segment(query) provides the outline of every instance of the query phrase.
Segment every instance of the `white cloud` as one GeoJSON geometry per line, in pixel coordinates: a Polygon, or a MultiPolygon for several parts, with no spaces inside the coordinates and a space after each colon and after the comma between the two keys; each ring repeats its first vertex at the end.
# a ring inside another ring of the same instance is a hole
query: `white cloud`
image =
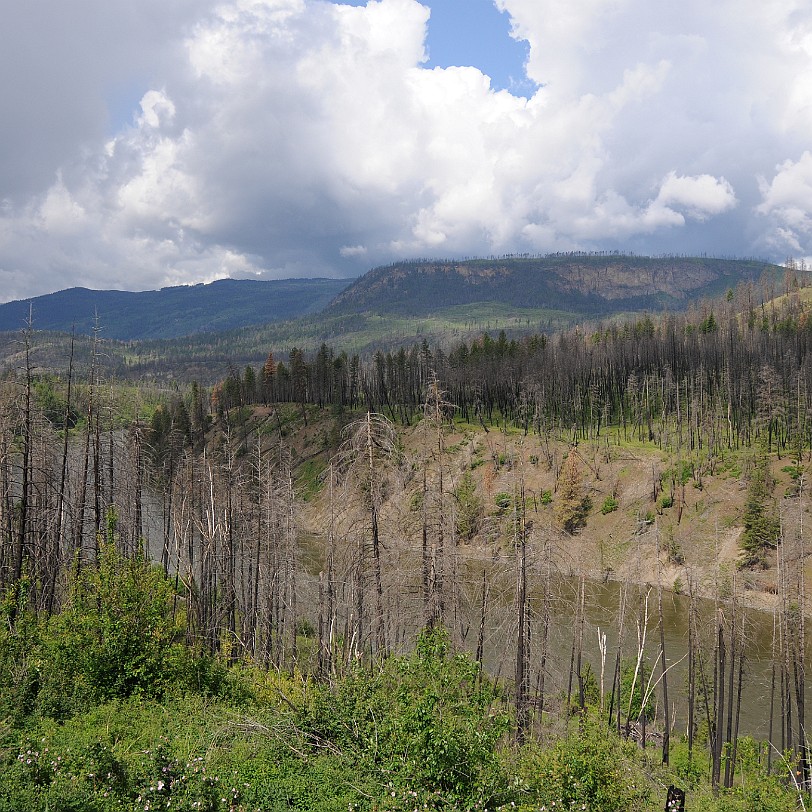
{"type": "Polygon", "coordinates": [[[776,173],[770,183],[760,178],[762,201],[757,209],[758,213],[765,216],[770,225],[763,238],[766,245],[775,251],[786,250],[798,253],[807,253],[812,242],[812,153],[805,151],[797,161],[787,160],[776,168],[776,173]]]}
{"type": "Polygon", "coordinates": [[[38,209],[39,220],[42,230],[55,237],[61,237],[73,235],[82,232],[87,222],[87,215],[84,209],[71,195],[65,187],[60,174],[55,183],[48,191],[38,209]]]}
{"type": "Polygon", "coordinates": [[[342,257],[361,257],[367,255],[367,248],[362,245],[357,245],[353,246],[343,246],[338,250],[342,257]]]}
{"type": "Polygon", "coordinates": [[[176,110],[175,106],[171,100],[163,92],[150,90],[141,98],[140,105],[142,112],[141,121],[147,127],[158,129],[162,124],[171,123],[175,116],[176,110]]]}
{"type": "Polygon", "coordinates": [[[3,109],[18,111],[0,137],[0,277],[6,299],[76,284],[140,288],[233,275],[326,275],[357,272],[404,255],[448,255],[615,247],[654,251],[812,253],[812,157],[806,152],[812,119],[812,11],[796,0],[691,1],[670,7],[637,0],[496,0],[512,17],[514,35],[530,42],[529,75],[542,85],[530,99],[495,91],[476,67],[426,69],[425,37],[430,12],[416,0],[372,0],[359,7],[314,0],[174,0],[168,7],[146,0],[120,18],[102,0],[77,0],[70,13],[54,2],[54,32],[22,4],[14,10],[17,36],[0,32],[0,68],[19,78],[0,87],[3,109]],[[129,98],[129,114],[108,113],[129,98]]]}
{"type": "Polygon", "coordinates": [[[704,221],[710,216],[720,214],[736,206],[736,197],[730,184],[723,178],[716,178],[707,174],[694,177],[678,176],[673,170],[665,177],[653,206],[657,208],[668,208],[674,210],[684,210],[687,215],[697,220],[704,221]]]}

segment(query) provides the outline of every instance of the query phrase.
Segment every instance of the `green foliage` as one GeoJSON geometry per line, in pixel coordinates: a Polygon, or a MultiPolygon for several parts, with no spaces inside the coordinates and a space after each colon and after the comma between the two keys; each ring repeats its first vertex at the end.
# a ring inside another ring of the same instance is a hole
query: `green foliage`
{"type": "Polygon", "coordinates": [[[236,699],[246,694],[237,677],[215,660],[176,641],[180,634],[180,617],[173,619],[174,592],[172,582],[157,568],[142,559],[128,559],[117,553],[112,543],[101,541],[98,566],[85,566],[73,577],[63,611],[46,620],[22,611],[11,624],[8,599],[0,612],[4,618],[0,634],[0,708],[19,723],[32,713],[63,719],[105,700],[133,696],[160,698],[171,692],[197,692],[210,695],[228,695],[236,699]]]}
{"type": "Polygon", "coordinates": [[[155,409],[151,418],[148,439],[149,454],[156,471],[161,472],[172,465],[179,457],[185,446],[191,442],[191,420],[186,406],[180,397],[175,397],[167,404],[159,404],[155,409]]]}
{"type": "Polygon", "coordinates": [[[804,466],[801,464],[782,466],[782,472],[789,474],[792,483],[786,490],[785,496],[789,497],[793,497],[798,495],[800,491],[802,481],[802,477],[804,473],[804,466]]]}
{"type": "Polygon", "coordinates": [[[33,400],[42,411],[44,416],[51,424],[60,429],[71,429],[75,427],[79,419],[79,414],[73,406],[69,409],[66,398],[59,385],[57,380],[50,376],[43,376],[32,380],[32,392],[33,400]]]}
{"type": "Polygon", "coordinates": [[[40,702],[43,708],[60,715],[66,701],[101,701],[115,697],[125,697],[135,693],[157,696],[163,693],[169,673],[167,658],[176,630],[171,616],[172,586],[162,572],[141,559],[127,559],[118,554],[110,543],[101,543],[98,566],[83,568],[72,584],[67,605],[52,621],[47,630],[43,653],[47,659],[42,663],[40,702]]]}
{"type": "Polygon", "coordinates": [[[773,484],[768,467],[768,457],[762,454],[756,458],[751,471],[743,518],[744,528],[741,538],[742,555],[739,566],[746,567],[766,566],[767,551],[777,545],[780,534],[780,523],[774,511],[771,496],[773,484]]]}
{"type": "Polygon", "coordinates": [[[782,467],[781,471],[789,474],[791,479],[796,483],[800,478],[804,472],[805,468],[802,464],[795,464],[782,467]]]}
{"type": "Polygon", "coordinates": [[[38,656],[43,626],[36,614],[25,609],[30,585],[26,576],[18,584],[17,589],[7,591],[0,603],[0,720],[9,719],[16,723],[31,713],[35,705],[39,688],[38,664],[40,660],[38,656]]]}
{"type": "Polygon", "coordinates": [[[661,480],[664,486],[668,485],[672,482],[676,485],[685,485],[693,478],[695,471],[695,467],[692,461],[683,459],[675,466],[664,471],[661,476],[661,480]]]}
{"type": "MultiPolygon", "coordinates": [[[[706,754],[697,748],[691,761],[684,742],[673,745],[670,772],[651,764],[651,757],[613,732],[589,710],[564,732],[552,735],[542,726],[541,743],[535,739],[520,748],[507,741],[511,721],[498,690],[467,656],[452,654],[444,630],[424,632],[412,654],[358,666],[324,683],[275,671],[247,670],[255,703],[249,706],[193,695],[166,695],[159,701],[142,694],[110,700],[62,721],[32,716],[22,729],[0,723],[0,811],[98,812],[171,810],[221,812],[286,809],[313,812],[389,812],[485,810],[597,810],[608,812],[661,809],[665,786],[672,781],[689,790],[689,808],[720,812],[791,812],[798,800],[785,775],[764,775],[764,750],[747,737],[739,741],[736,788],[713,793],[708,782],[706,754]]],[[[594,678],[587,673],[588,693],[595,694],[594,678]]]]}
{"type": "Polygon", "coordinates": [[[599,810],[603,812],[624,812],[647,809],[651,798],[651,793],[633,744],[609,735],[600,722],[588,717],[575,732],[556,742],[550,748],[530,751],[521,767],[521,774],[529,795],[533,798],[533,809],[550,810],[599,810]]]}
{"type": "Polygon", "coordinates": [[[503,512],[508,510],[511,506],[513,502],[513,498],[511,494],[507,492],[499,492],[494,497],[494,502],[499,510],[503,512]]]}
{"type": "Polygon", "coordinates": [[[483,503],[477,491],[475,482],[469,470],[465,470],[454,492],[457,504],[456,519],[456,529],[458,537],[465,541],[470,541],[479,530],[483,514],[483,503]]]}
{"type": "Polygon", "coordinates": [[[540,501],[542,505],[550,505],[552,502],[552,491],[548,489],[545,489],[541,491],[540,501]]]}
{"type": "Polygon", "coordinates": [[[324,483],[323,476],[326,466],[324,460],[319,458],[314,458],[306,461],[300,466],[297,472],[297,485],[298,491],[304,501],[309,501],[317,495],[322,488],[324,483]]]}
{"type": "Polygon", "coordinates": [[[685,561],[685,557],[681,546],[674,537],[673,530],[669,529],[661,538],[663,549],[668,557],[669,561],[678,566],[684,565],[685,561]]]}
{"type": "Polygon", "coordinates": [[[674,497],[669,494],[665,494],[661,496],[659,502],[659,506],[661,510],[668,509],[674,506],[674,497]]]}
{"type": "Polygon", "coordinates": [[[718,332],[718,325],[712,311],[711,311],[707,317],[703,319],[699,326],[700,333],[707,334],[718,332]]]}
{"type": "Polygon", "coordinates": [[[627,715],[631,722],[641,719],[643,710],[648,721],[653,720],[655,711],[655,699],[653,691],[648,694],[644,709],[642,705],[643,698],[646,694],[651,678],[651,667],[642,661],[635,677],[635,662],[627,662],[622,665],[621,674],[620,705],[623,715],[627,715]]]}
{"type": "Polygon", "coordinates": [[[501,708],[497,690],[489,680],[480,678],[477,665],[466,656],[450,654],[447,632],[439,628],[422,634],[412,655],[388,660],[375,672],[360,667],[334,687],[320,686],[309,706],[302,725],[313,742],[327,742],[344,755],[348,771],[355,776],[367,775],[386,791],[438,791],[446,801],[457,801],[467,808],[476,802],[487,804],[504,789],[505,778],[496,753],[496,744],[509,728],[509,718],[501,708]]]}
{"type": "Polygon", "coordinates": [[[709,776],[705,755],[702,751],[695,748],[693,753],[689,756],[687,741],[680,741],[672,745],[669,756],[671,768],[677,777],[681,787],[689,789],[698,786],[703,779],[708,780],[709,776]]]}
{"type": "Polygon", "coordinates": [[[424,495],[422,490],[417,490],[412,493],[409,502],[409,508],[411,512],[420,512],[423,510],[424,502],[424,495]]]}
{"type": "Polygon", "coordinates": [[[0,812],[32,810],[107,812],[111,810],[205,810],[213,812],[237,809],[243,795],[251,789],[210,759],[203,743],[215,734],[210,728],[212,716],[221,725],[221,714],[207,706],[186,700],[181,704],[152,705],[136,699],[106,704],[60,725],[44,720],[21,735],[0,740],[0,812]]]}
{"type": "Polygon", "coordinates": [[[601,509],[601,513],[605,515],[618,510],[619,504],[616,498],[610,495],[606,497],[602,505],[601,509]]]}

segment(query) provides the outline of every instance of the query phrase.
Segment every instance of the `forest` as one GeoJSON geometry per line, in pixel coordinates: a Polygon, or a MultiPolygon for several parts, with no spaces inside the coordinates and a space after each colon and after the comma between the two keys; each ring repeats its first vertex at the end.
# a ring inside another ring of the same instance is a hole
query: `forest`
{"type": "Polygon", "coordinates": [[[746,285],[691,311],[508,339],[505,332],[447,346],[418,343],[365,356],[325,344],[315,353],[270,348],[264,366],[237,368],[211,389],[192,380],[169,390],[107,378],[98,334],[80,360],[68,338],[62,375],[39,369],[40,336],[30,327],[19,334],[19,364],[3,377],[0,405],[0,809],[595,809],[662,809],[672,785],[687,792],[686,809],[761,810],[807,808],[811,778],[805,729],[807,467],[812,456],[812,365],[806,349],[812,328],[804,288],[764,302],[746,285]],[[596,636],[589,622],[593,570],[562,563],[561,555],[622,516],[637,547],[618,547],[620,558],[645,545],[654,557],[651,581],[606,567],[618,601],[600,617],[596,636]],[[723,485],[741,493],[728,529],[736,540],[735,564],[724,569],[677,548],[672,531],[723,485]],[[771,623],[766,690],[757,709],[742,706],[755,668],[749,648],[754,604],[771,623]],[[645,470],[642,497],[613,486],[634,456],[645,470]],[[684,603],[684,634],[675,644],[664,619],[677,594],[684,603]],[[767,735],[746,734],[743,713],[759,711],[767,735]]]}

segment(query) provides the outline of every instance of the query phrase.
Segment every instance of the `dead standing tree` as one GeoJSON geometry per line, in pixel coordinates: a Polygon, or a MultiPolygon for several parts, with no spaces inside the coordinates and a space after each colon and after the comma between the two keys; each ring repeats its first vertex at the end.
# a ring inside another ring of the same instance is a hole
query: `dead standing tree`
{"type": "Polygon", "coordinates": [[[363,517],[362,528],[358,542],[356,567],[354,636],[357,649],[363,647],[365,617],[368,613],[365,592],[370,568],[374,586],[374,603],[371,625],[373,650],[383,654],[388,650],[386,617],[384,602],[380,513],[389,489],[393,472],[398,460],[396,431],[392,423],[382,415],[368,411],[364,417],[345,428],[346,438],[341,447],[338,460],[345,484],[354,496],[354,501],[363,517]]]}
{"type": "Polygon", "coordinates": [[[432,373],[427,387],[421,424],[423,435],[422,547],[424,606],[424,621],[427,628],[446,623],[447,586],[446,581],[446,524],[449,519],[445,495],[445,449],[444,426],[451,406],[447,401],[436,374],[432,373]]]}

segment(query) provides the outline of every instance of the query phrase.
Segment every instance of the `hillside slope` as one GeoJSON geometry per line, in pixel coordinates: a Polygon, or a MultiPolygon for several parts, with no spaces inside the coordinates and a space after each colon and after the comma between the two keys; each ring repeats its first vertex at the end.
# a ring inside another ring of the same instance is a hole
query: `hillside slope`
{"type": "MultiPolygon", "coordinates": [[[[747,473],[755,453],[753,449],[727,450],[718,459],[696,451],[683,456],[658,449],[655,444],[626,439],[616,426],[574,449],[580,485],[590,504],[583,526],[574,533],[564,532],[556,521],[562,497],[561,472],[572,446],[568,438],[497,430],[487,431],[459,420],[446,425],[443,432],[444,487],[448,497],[448,530],[459,566],[467,568],[474,591],[483,560],[498,566],[511,563],[514,538],[513,498],[520,477],[526,505],[530,547],[535,567],[539,566],[543,551],[548,551],[559,576],[583,574],[592,580],[661,585],[678,594],[692,584],[697,593],[712,598],[718,589],[730,590],[735,577],[742,605],[771,611],[777,600],[778,558],[772,551],[763,567],[738,570],[747,494],[747,473]],[[686,473],[682,481],[673,479],[676,468],[686,473]]],[[[350,536],[357,528],[357,504],[342,490],[341,507],[331,506],[325,471],[339,448],[332,444],[348,436],[349,413],[339,417],[309,406],[305,425],[300,407],[286,404],[243,411],[238,427],[246,457],[259,438],[270,445],[279,425],[296,453],[296,491],[304,497],[297,515],[311,545],[308,552],[320,561],[331,526],[350,536]]],[[[425,436],[421,427],[396,427],[404,470],[390,475],[380,515],[387,556],[396,557],[421,548],[421,477],[413,475],[425,457],[425,436]]],[[[772,454],[769,464],[788,537],[796,532],[800,503],[788,461],[772,454]]],[[[429,490],[436,486],[436,469],[429,471],[429,490]]],[[[220,443],[216,429],[212,435],[212,454],[220,443]]]]}
{"type": "Polygon", "coordinates": [[[374,269],[357,280],[336,297],[326,312],[332,314],[366,311],[414,316],[430,314],[450,306],[480,302],[498,302],[525,308],[554,308],[586,315],[604,315],[631,310],[674,308],[681,309],[688,301],[719,294],[741,282],[780,278],[783,268],[759,261],[680,257],[649,257],[606,254],[587,255],[574,253],[535,257],[511,257],[487,260],[405,262],[374,269]]]}
{"type": "Polygon", "coordinates": [[[319,311],[349,283],[346,279],[226,280],[201,285],[170,287],[155,291],[133,292],[74,288],[24,301],[15,301],[0,305],[0,331],[17,331],[25,324],[31,307],[34,328],[38,330],[69,332],[74,326],[78,334],[92,334],[97,315],[103,337],[121,340],[168,339],[194,334],[219,331],[295,318],[319,311]]]}

